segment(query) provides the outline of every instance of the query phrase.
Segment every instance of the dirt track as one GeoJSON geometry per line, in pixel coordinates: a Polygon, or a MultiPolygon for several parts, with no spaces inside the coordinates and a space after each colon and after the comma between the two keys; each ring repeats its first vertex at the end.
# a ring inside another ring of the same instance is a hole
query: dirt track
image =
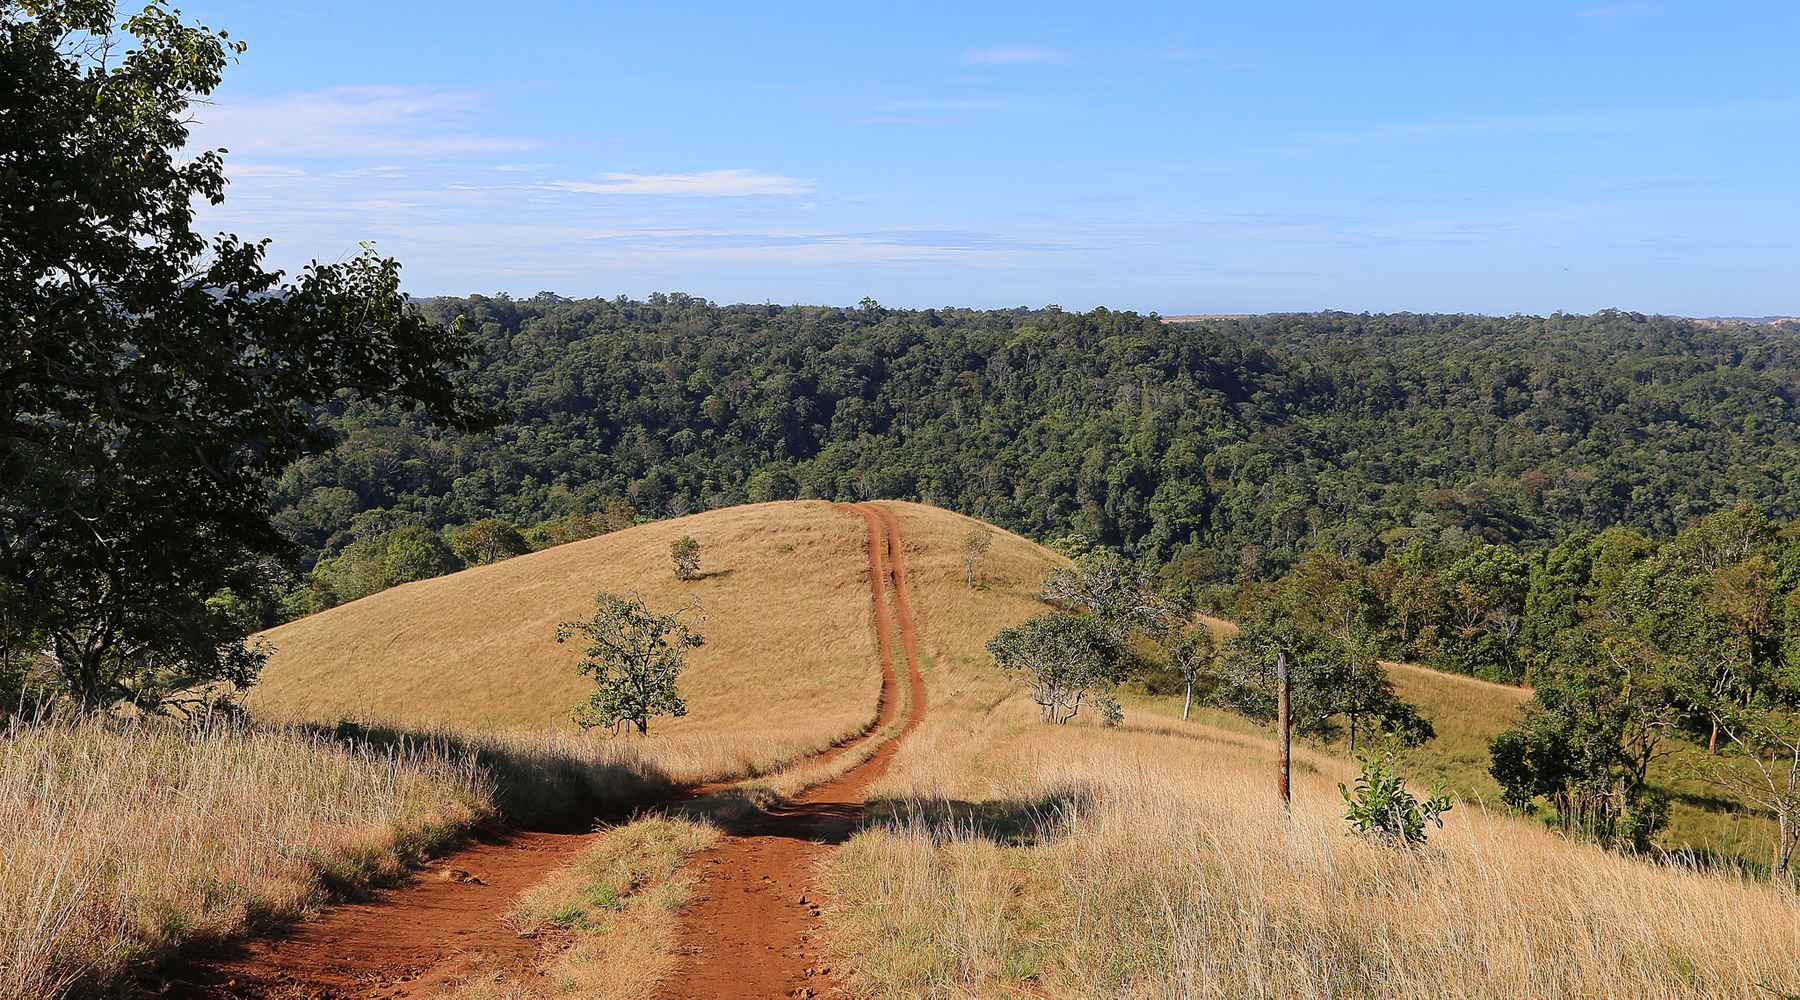
{"type": "MultiPolygon", "coordinates": [[[[924,717],[925,692],[916,654],[917,637],[905,588],[905,567],[897,520],[886,508],[861,503],[844,509],[863,518],[868,531],[868,560],[883,679],[875,731],[891,725],[901,708],[891,640],[897,630],[908,663],[908,718],[899,733],[885,740],[866,761],[781,807],[728,823],[724,838],[695,862],[702,879],[682,917],[680,965],[659,995],[670,998],[811,996],[825,992],[832,977],[813,962],[810,940],[817,930],[817,891],[810,886],[819,856],[851,833],[862,816],[863,791],[887,768],[900,740],[924,717]]],[[[417,878],[371,901],[337,906],[321,917],[179,972],[163,994],[225,1000],[321,1000],[426,998],[472,973],[526,967],[546,943],[519,937],[496,919],[519,893],[542,879],[594,839],[595,833],[522,832],[463,848],[438,860],[417,878]],[[446,871],[474,878],[444,878],[446,871]]],[[[811,759],[815,762],[866,748],[855,742],[811,759]]],[[[715,789],[690,789],[683,798],[715,789]]]]}
{"type": "Polygon", "coordinates": [[[892,724],[899,712],[899,686],[893,663],[892,637],[897,629],[908,666],[907,722],[865,761],[785,805],[728,825],[725,837],[693,862],[701,881],[681,914],[680,959],[674,974],[657,995],[664,1000],[824,996],[835,989],[836,978],[813,941],[820,930],[821,891],[814,881],[819,862],[831,846],[847,838],[861,821],[866,788],[886,770],[902,739],[920,723],[926,710],[926,694],[917,656],[917,634],[905,588],[904,554],[896,517],[886,508],[861,503],[852,507],[868,526],[870,577],[883,679],[877,730],[892,724]]]}

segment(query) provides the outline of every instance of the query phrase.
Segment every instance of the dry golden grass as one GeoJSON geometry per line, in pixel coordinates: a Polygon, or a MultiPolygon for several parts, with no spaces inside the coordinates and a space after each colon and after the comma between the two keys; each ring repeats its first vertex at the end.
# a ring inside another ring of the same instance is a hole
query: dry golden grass
{"type": "Polygon", "coordinates": [[[555,624],[588,614],[600,589],[639,594],[654,607],[672,609],[696,601],[706,616],[706,645],[694,651],[680,684],[689,716],[653,722],[653,738],[729,730],[753,741],[805,731],[841,738],[865,727],[873,716],[880,682],[872,628],[864,527],[859,517],[826,503],[811,501],[730,508],[645,525],[389,590],[274,629],[265,636],[277,648],[248,704],[259,717],[320,722],[369,718],[405,726],[570,728],[569,711],[586,698],[592,684],[574,671],[580,650],[554,642],[555,624]],[[684,533],[701,542],[704,578],[686,583],[673,579],[668,549],[684,533]]]}
{"type": "Polygon", "coordinates": [[[367,884],[397,873],[426,852],[493,814],[493,784],[467,757],[415,746],[354,746],[305,732],[219,728],[200,730],[154,722],[83,724],[55,721],[13,728],[0,742],[0,999],[38,1000],[111,980],[140,960],[196,939],[228,937],[254,925],[299,913],[335,889],[367,884]]]}
{"type": "MultiPolygon", "coordinates": [[[[1293,821],[1286,821],[1274,795],[1274,749],[1253,726],[1180,722],[1134,704],[1125,730],[1040,725],[1034,707],[995,676],[979,649],[993,630],[1038,611],[1029,594],[1055,557],[1024,543],[1002,545],[985,591],[964,586],[950,530],[936,514],[899,504],[907,534],[914,600],[932,656],[931,713],[872,791],[884,822],[852,839],[827,865],[835,907],[827,911],[833,949],[864,995],[890,997],[1771,997],[1770,989],[1800,992],[1800,904],[1785,890],[1727,874],[1686,870],[1607,853],[1463,801],[1423,852],[1388,849],[1348,836],[1336,783],[1352,777],[1351,763],[1322,749],[1297,748],[1293,821]]],[[[1502,726],[1524,693],[1400,666],[1395,681],[1449,729],[1502,726]]]]}
{"type": "Polygon", "coordinates": [[[1285,823],[1272,790],[1272,754],[1224,734],[1217,743],[1083,727],[1052,731],[1030,721],[1029,706],[1008,707],[971,730],[943,734],[882,786],[897,825],[864,833],[833,858],[832,941],[866,993],[883,996],[1284,997],[1768,997],[1762,986],[1800,988],[1800,906],[1767,884],[1661,867],[1569,842],[1531,824],[1485,814],[1465,803],[1422,853],[1384,848],[1347,836],[1333,782],[1349,775],[1339,760],[1310,757],[1296,775],[1294,820],[1285,823]]]}
{"type": "Polygon", "coordinates": [[[583,1000],[639,1000],[652,995],[673,968],[678,909],[690,895],[694,879],[680,870],[688,858],[710,846],[719,837],[716,827],[687,818],[651,817],[609,831],[572,862],[519,897],[502,920],[520,933],[545,939],[548,946],[532,970],[478,974],[444,995],[443,1000],[546,1000],[577,996],[583,1000]]]}
{"type": "Polygon", "coordinates": [[[502,811],[512,818],[545,818],[634,801],[671,785],[764,775],[871,727],[880,686],[863,519],[831,504],[759,504],[643,526],[379,594],[275,630],[268,637],[279,649],[249,703],[257,718],[290,726],[199,734],[149,723],[127,728],[57,724],[19,729],[0,743],[0,858],[0,1000],[54,995],[72,981],[103,982],[192,938],[226,938],[315,904],[333,889],[393,874],[433,846],[502,811]],[[592,684],[573,670],[578,651],[553,642],[555,623],[585,614],[601,588],[640,594],[660,608],[695,602],[705,611],[707,645],[696,651],[680,684],[691,714],[657,721],[648,740],[575,733],[567,717],[592,684]],[[672,578],[668,543],[684,533],[701,541],[705,577],[684,584],[672,578]]]}

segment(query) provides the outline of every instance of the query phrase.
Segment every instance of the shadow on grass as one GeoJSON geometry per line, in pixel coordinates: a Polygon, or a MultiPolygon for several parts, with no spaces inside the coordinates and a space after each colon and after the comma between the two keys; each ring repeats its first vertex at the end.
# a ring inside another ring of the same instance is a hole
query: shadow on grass
{"type": "Polygon", "coordinates": [[[902,833],[925,833],[935,845],[982,838],[1006,846],[1041,846],[1066,835],[1078,820],[1092,813],[1098,801],[1091,787],[1069,787],[1022,799],[997,799],[978,802],[934,797],[879,800],[870,804],[866,826],[884,826],[902,833]]]}
{"type": "Polygon", "coordinates": [[[635,808],[674,796],[679,788],[667,775],[637,753],[627,749],[608,757],[580,754],[548,743],[534,744],[509,741],[503,737],[401,728],[393,725],[340,722],[334,725],[305,725],[300,730],[339,742],[401,752],[429,752],[473,763],[492,780],[500,818],[517,828],[537,832],[577,832],[592,829],[597,823],[629,815],[635,808]]]}

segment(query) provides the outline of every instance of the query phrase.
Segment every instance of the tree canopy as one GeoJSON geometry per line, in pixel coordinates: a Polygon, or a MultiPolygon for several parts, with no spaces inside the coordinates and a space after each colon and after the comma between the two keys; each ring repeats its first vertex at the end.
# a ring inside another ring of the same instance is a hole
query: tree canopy
{"type": "Polygon", "coordinates": [[[155,711],[207,682],[248,683],[262,659],[241,641],[269,594],[270,564],[295,552],[270,519],[275,479],[298,458],[326,451],[337,435],[317,414],[355,399],[466,431],[487,425],[487,411],[453,377],[474,356],[473,342],[422,314],[400,291],[398,265],[367,250],[343,263],[311,265],[292,279],[263,266],[264,244],[194,231],[194,204],[222,201],[226,186],[223,152],[187,150],[189,111],[214,90],[242,43],[185,21],[158,2],[117,26],[112,3],[95,0],[0,4],[0,301],[0,627],[6,647],[42,653],[40,682],[91,707],[124,700],[155,711]]]}

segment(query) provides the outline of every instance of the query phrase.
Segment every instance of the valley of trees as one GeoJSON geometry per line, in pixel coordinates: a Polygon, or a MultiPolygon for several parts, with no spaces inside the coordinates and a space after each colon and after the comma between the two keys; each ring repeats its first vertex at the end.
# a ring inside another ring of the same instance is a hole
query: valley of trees
{"type": "Polygon", "coordinates": [[[1314,548],[1369,561],[1421,542],[1447,552],[1486,542],[1546,548],[1575,531],[1621,526],[1666,536],[1699,515],[1754,500],[1779,517],[1795,515],[1800,444],[1791,432],[1800,391],[1800,343],[1784,328],[1710,324],[1616,312],[1552,318],[1335,314],[1268,316],[1167,327],[1153,317],[1115,312],[924,310],[716,305],[685,296],[576,301],[543,294],[530,300],[478,297],[425,302],[428,316],[464,322],[478,350],[471,387],[513,419],[494,435],[463,435],[376,400],[334,404],[322,416],[344,443],[289,467],[276,484],[277,524],[317,560],[372,536],[371,520],[436,529],[498,516],[523,526],[628,509],[649,518],[762,499],[883,497],[925,499],[1042,539],[1070,535],[1161,565],[1196,584],[1275,576],[1314,548]]]}

